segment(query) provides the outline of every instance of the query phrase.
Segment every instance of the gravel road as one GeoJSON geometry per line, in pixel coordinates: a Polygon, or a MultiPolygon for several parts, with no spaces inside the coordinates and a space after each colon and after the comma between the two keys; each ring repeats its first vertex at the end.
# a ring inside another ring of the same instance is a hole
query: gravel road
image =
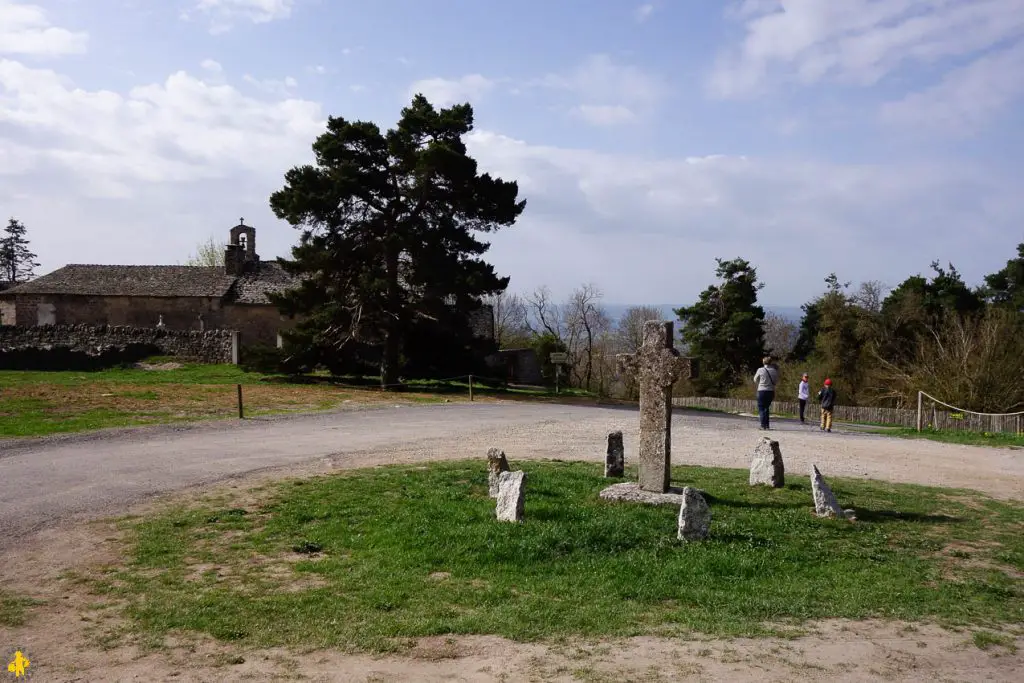
{"type": "MultiPolygon", "coordinates": [[[[628,461],[635,456],[638,416],[635,408],[576,406],[513,402],[484,403],[389,407],[309,415],[200,424],[183,427],[162,427],[55,438],[0,442],[0,551],[27,534],[52,526],[117,513],[148,497],[272,468],[298,471],[313,464],[332,468],[482,456],[490,446],[503,448],[511,461],[533,457],[602,461],[608,431],[623,429],[628,461]]],[[[788,471],[804,474],[814,461],[826,476],[840,475],[978,489],[997,497],[1024,499],[1024,451],[961,446],[870,435],[842,429],[826,434],[792,420],[773,420],[773,438],[779,439],[788,471]]],[[[753,418],[678,411],[673,420],[673,462],[744,468],[760,433],[753,418]]]]}

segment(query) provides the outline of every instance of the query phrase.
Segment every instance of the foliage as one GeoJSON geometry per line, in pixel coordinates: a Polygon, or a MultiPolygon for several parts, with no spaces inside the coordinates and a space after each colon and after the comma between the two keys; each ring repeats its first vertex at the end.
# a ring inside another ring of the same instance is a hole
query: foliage
{"type": "Polygon", "coordinates": [[[40,265],[35,261],[36,255],[29,250],[29,241],[26,236],[27,230],[24,224],[12,217],[3,231],[4,236],[0,238],[0,281],[11,283],[23,282],[34,278],[34,269],[40,265]]]}
{"type": "MultiPolygon", "coordinates": [[[[555,352],[567,352],[567,348],[564,342],[549,332],[545,332],[533,338],[533,347],[541,367],[542,380],[546,386],[555,386],[557,367],[550,360],[550,353],[555,352]]],[[[566,381],[565,373],[563,368],[561,383],[566,381]]]]}
{"type": "Polygon", "coordinates": [[[530,332],[526,302],[520,295],[503,290],[484,299],[485,303],[491,306],[493,312],[495,328],[495,341],[499,349],[527,348],[530,344],[530,332]]]}
{"type": "Polygon", "coordinates": [[[1006,266],[1002,269],[985,277],[984,296],[994,305],[1007,307],[1019,313],[1024,313],[1024,241],[1017,248],[1017,257],[1007,261],[1006,266]]]}
{"type": "Polygon", "coordinates": [[[529,490],[523,524],[497,524],[487,490],[485,466],[476,461],[382,468],[273,484],[245,496],[246,503],[229,498],[129,521],[130,565],[95,575],[94,589],[124,602],[134,632],[163,637],[190,631],[255,647],[290,646],[391,650],[410,638],[448,634],[490,634],[524,640],[705,633],[716,636],[752,636],[798,628],[805,620],[882,618],[995,628],[1020,623],[1024,616],[1024,539],[1019,532],[1024,508],[969,492],[838,478],[828,480],[842,503],[852,502],[859,521],[820,520],[807,512],[811,484],[806,477],[788,477],[786,488],[749,487],[745,470],[674,467],[674,479],[698,484],[716,512],[710,539],[689,545],[675,540],[678,508],[608,503],[596,495],[606,484],[599,467],[586,463],[524,461],[529,490]]]}
{"type": "Polygon", "coordinates": [[[744,259],[738,258],[729,261],[717,259],[716,275],[721,282],[706,289],[694,305],[681,307],[675,311],[683,325],[681,337],[691,354],[700,360],[700,375],[693,383],[698,392],[710,396],[723,396],[758,367],[764,350],[764,310],[757,303],[757,292],[764,286],[757,281],[756,269],[744,259]]]}
{"type": "Polygon", "coordinates": [[[226,244],[217,240],[211,236],[205,241],[198,244],[196,248],[196,252],[188,258],[185,265],[191,266],[214,267],[223,267],[224,263],[226,244]]]}
{"type": "Polygon", "coordinates": [[[395,385],[404,366],[437,367],[440,357],[460,357],[468,350],[481,353],[468,330],[471,315],[480,309],[482,298],[503,291],[509,282],[480,258],[490,246],[473,235],[513,224],[526,205],[517,199],[518,185],[479,173],[462,140],[473,128],[473,109],[468,103],[437,110],[421,95],[416,95],[394,128],[383,133],[375,123],[329,117],[326,130],[313,144],[316,164],[295,167],[286,173],[284,188],[272,194],[270,202],[275,214],[301,230],[300,243],[292,249],[293,260],[281,266],[303,279],[299,289],[274,297],[283,312],[304,317],[291,341],[330,355],[357,347],[350,361],[364,360],[375,350],[383,386],[395,385]]]}

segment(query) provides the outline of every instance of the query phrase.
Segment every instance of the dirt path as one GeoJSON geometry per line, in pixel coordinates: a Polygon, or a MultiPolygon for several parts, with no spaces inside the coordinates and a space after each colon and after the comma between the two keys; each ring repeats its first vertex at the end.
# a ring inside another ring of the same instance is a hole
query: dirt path
{"type": "MultiPolygon", "coordinates": [[[[638,638],[597,643],[519,644],[492,637],[422,639],[407,655],[378,658],[332,652],[241,651],[223,644],[188,637],[152,652],[130,644],[103,650],[95,638],[119,622],[67,578],[66,572],[120,563],[116,529],[110,522],[77,523],[78,516],[112,512],[142,512],[170,501],[182,501],[211,493],[211,481],[222,480],[216,488],[238,491],[265,480],[380,464],[482,456],[491,445],[503,448],[510,459],[555,458],[602,461],[606,432],[624,429],[628,458],[636,442],[636,412],[622,409],[517,404],[467,406],[427,406],[174,430],[162,429],[110,437],[42,441],[0,450],[0,478],[7,492],[0,503],[0,528],[17,532],[0,552],[0,585],[9,593],[44,600],[24,626],[0,628],[0,654],[8,658],[19,647],[30,658],[35,681],[226,681],[294,679],[332,681],[624,681],[726,680],[730,681],[863,680],[1012,681],[1024,667],[1024,630],[1016,634],[1017,653],[998,646],[984,652],[970,643],[971,633],[876,622],[814,624],[812,633],[799,639],[721,640],[638,638]],[[18,522],[19,507],[33,519],[30,525],[18,522]],[[179,490],[157,498],[154,493],[179,490]]],[[[781,420],[773,436],[781,443],[788,471],[804,473],[814,461],[827,476],[844,475],[979,489],[997,497],[1024,499],[1024,452],[978,448],[838,432],[828,435],[781,420]]],[[[705,414],[679,414],[674,420],[674,461],[741,468],[760,434],[752,420],[705,414]]]]}

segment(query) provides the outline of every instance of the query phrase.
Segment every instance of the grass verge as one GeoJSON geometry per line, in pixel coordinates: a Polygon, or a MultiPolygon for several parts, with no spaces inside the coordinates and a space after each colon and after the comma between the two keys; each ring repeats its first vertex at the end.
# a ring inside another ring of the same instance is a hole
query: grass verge
{"type": "MultiPolygon", "coordinates": [[[[384,392],[367,380],[357,386],[343,379],[320,376],[289,378],[244,371],[233,365],[185,365],[171,369],[120,368],[91,372],[0,371],[0,438],[37,436],[118,427],[230,418],[237,415],[236,383],[243,385],[244,414],[249,417],[292,412],[309,412],[351,406],[375,404],[457,402],[469,399],[469,387],[467,382],[411,382],[400,391],[384,392]]],[[[492,398],[594,402],[590,394],[576,390],[556,395],[541,388],[505,388],[474,385],[474,395],[478,400],[492,398]]]]}
{"type": "Polygon", "coordinates": [[[915,429],[895,427],[871,432],[904,438],[922,439],[955,444],[997,447],[1011,447],[1024,448],[1024,437],[1009,433],[999,433],[943,430],[924,430],[918,433],[915,429]]]}
{"type": "Polygon", "coordinates": [[[596,494],[608,483],[593,464],[530,461],[519,464],[528,474],[525,524],[500,524],[494,520],[494,501],[488,498],[485,465],[476,461],[418,466],[395,466],[275,484],[249,492],[246,499],[211,499],[197,507],[168,510],[156,516],[127,521],[130,564],[89,580],[101,599],[122,603],[136,630],[154,642],[173,632],[194,632],[249,645],[396,649],[413,637],[447,634],[494,634],[520,640],[698,632],[721,636],[761,635],[795,627],[805,620],[831,618],[924,620],[994,630],[1024,621],[1024,508],[968,492],[842,479],[830,481],[843,506],[857,509],[857,523],[814,518],[808,479],[794,476],[783,490],[748,487],[746,471],[679,467],[673,478],[707,490],[714,517],[711,540],[688,545],[675,540],[677,509],[602,502],[596,494]]]}

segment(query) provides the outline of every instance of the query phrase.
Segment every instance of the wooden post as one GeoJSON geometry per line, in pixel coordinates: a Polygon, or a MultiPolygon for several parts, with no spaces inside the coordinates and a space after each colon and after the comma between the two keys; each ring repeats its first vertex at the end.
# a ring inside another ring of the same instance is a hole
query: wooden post
{"type": "Polygon", "coordinates": [[[473,377],[471,374],[468,376],[469,380],[469,399],[471,402],[474,400],[473,391],[473,377]]]}
{"type": "Polygon", "coordinates": [[[237,394],[238,415],[239,419],[244,419],[243,406],[243,401],[242,384],[236,384],[237,394]]]}
{"type": "Polygon", "coordinates": [[[917,432],[921,432],[923,424],[922,425],[923,417],[922,411],[923,407],[923,392],[919,391],[917,399],[917,407],[916,428],[917,432]]]}

